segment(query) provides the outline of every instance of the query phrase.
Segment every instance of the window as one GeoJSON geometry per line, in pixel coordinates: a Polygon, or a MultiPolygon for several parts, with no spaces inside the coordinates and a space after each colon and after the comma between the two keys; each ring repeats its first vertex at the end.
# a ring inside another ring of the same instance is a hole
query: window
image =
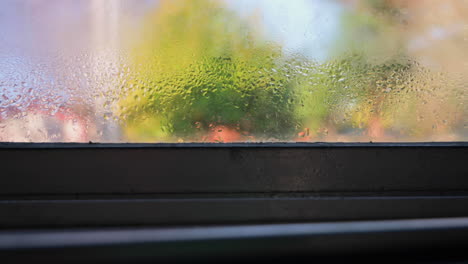
{"type": "MultiPolygon", "coordinates": [[[[468,213],[467,119],[468,2],[460,0],[310,0],[1,0],[0,7],[0,229],[24,228],[223,225],[451,217],[466,217],[468,213]]],[[[432,242],[445,246],[466,233],[466,218],[439,220],[413,220],[328,224],[307,224],[290,227],[286,225],[234,227],[230,229],[230,237],[223,237],[223,227],[201,227],[184,241],[193,229],[176,227],[156,232],[125,230],[101,232],[97,241],[95,231],[63,233],[0,233],[0,255],[35,259],[77,256],[79,260],[116,259],[117,255],[131,258],[140,253],[142,239],[148,243],[148,257],[164,255],[169,248],[178,257],[185,257],[198,247],[202,256],[214,246],[230,253],[234,244],[241,253],[251,253],[251,238],[259,242],[254,249],[262,250],[283,245],[285,250],[310,249],[310,237],[321,244],[313,252],[324,252],[324,245],[334,245],[337,252],[346,252],[355,245],[379,247],[394,242],[406,250],[407,236],[413,235],[414,247],[432,242]],[[59,254],[51,256],[34,247],[44,242],[59,254]],[[443,236],[427,240],[427,234],[434,230],[443,236]],[[299,238],[295,244],[284,245],[284,238],[299,238]],[[394,233],[401,227],[406,228],[396,239],[394,233]]]]}
{"type": "Polygon", "coordinates": [[[468,51],[467,4],[463,1],[387,1],[383,0],[361,1],[266,1],[221,1],[213,0],[185,1],[151,0],[131,1],[111,0],[67,1],[47,0],[7,0],[0,3],[0,141],[9,142],[216,142],[400,142],[465,141],[468,135],[467,124],[466,92],[468,51]]]}
{"type": "Polygon", "coordinates": [[[18,226],[209,223],[223,222],[329,220],[448,216],[463,216],[467,207],[467,168],[464,163],[467,155],[466,68],[467,4],[462,1],[240,1],[201,0],[197,1],[41,0],[7,0],[0,3],[0,154],[2,176],[0,210],[11,217],[0,218],[3,226],[18,226]]]}

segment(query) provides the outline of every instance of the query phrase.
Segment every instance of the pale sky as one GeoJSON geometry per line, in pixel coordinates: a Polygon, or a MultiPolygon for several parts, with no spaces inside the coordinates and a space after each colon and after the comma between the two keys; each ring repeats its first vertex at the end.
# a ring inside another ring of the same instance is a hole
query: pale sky
{"type": "Polygon", "coordinates": [[[326,59],[330,51],[329,48],[339,32],[339,25],[342,12],[342,7],[334,1],[326,0],[227,0],[229,6],[242,16],[247,17],[253,14],[260,15],[262,23],[269,39],[277,42],[283,45],[285,51],[300,53],[310,58],[322,61],[326,59]]]}

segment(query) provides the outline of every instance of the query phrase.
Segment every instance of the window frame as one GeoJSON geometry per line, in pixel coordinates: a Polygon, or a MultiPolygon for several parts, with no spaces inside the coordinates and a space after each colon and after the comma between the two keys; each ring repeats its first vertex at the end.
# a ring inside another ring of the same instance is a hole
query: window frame
{"type": "Polygon", "coordinates": [[[0,143],[0,157],[3,173],[0,189],[0,216],[0,228],[45,227],[107,226],[220,224],[355,220],[468,216],[468,167],[465,163],[468,152],[468,142],[429,142],[423,143],[214,143],[139,144],[27,143],[0,143]]]}

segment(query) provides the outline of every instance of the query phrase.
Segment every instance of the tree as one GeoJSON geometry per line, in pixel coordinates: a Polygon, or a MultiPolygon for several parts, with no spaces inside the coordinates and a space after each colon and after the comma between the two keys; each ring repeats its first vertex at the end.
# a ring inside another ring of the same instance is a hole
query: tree
{"type": "Polygon", "coordinates": [[[210,0],[188,1],[161,1],[159,7],[147,18],[145,36],[133,53],[132,70],[134,76],[126,82],[131,91],[119,103],[121,115],[127,116],[127,131],[130,137],[146,140],[170,140],[174,137],[197,141],[201,140],[212,130],[224,129],[235,130],[244,135],[254,136],[256,140],[272,138],[279,139],[290,137],[295,131],[298,122],[294,114],[294,92],[292,88],[295,77],[286,74],[287,69],[283,66],[281,46],[263,41],[261,32],[254,32],[251,27],[223,6],[221,2],[210,0]]]}

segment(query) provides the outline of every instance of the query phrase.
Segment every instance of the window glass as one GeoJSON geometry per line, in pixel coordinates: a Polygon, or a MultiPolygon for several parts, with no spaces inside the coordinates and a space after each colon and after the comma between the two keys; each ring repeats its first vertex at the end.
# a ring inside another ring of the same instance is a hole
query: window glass
{"type": "Polygon", "coordinates": [[[318,141],[339,142],[466,141],[468,137],[468,109],[466,96],[468,79],[468,1],[464,0],[335,0],[86,0],[1,0],[0,5],[0,142],[237,142],[318,141]]]}

